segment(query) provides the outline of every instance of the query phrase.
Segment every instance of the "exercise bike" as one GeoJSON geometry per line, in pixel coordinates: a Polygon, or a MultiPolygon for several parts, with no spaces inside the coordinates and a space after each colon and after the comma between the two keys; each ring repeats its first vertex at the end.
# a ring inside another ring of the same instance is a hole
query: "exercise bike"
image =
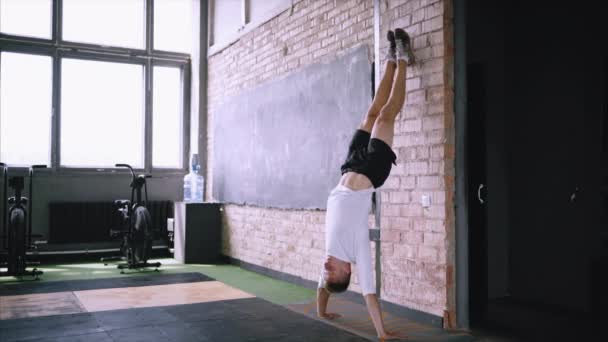
{"type": "Polygon", "coordinates": [[[2,221],[2,227],[0,234],[2,238],[3,260],[0,264],[1,267],[6,267],[8,271],[0,272],[0,276],[21,276],[32,275],[37,281],[43,272],[34,268],[30,271],[27,270],[28,265],[37,264],[37,263],[27,261],[27,252],[33,250],[37,249],[36,243],[32,243],[32,237],[42,237],[32,234],[32,217],[33,181],[34,169],[42,168],[46,168],[46,165],[34,165],[29,168],[29,199],[22,196],[22,192],[25,182],[23,176],[8,177],[8,168],[6,164],[0,162],[0,167],[3,171],[3,197],[6,201],[8,194],[8,187],[12,188],[14,192],[14,196],[10,197],[3,205],[2,221]]]}
{"type": "Polygon", "coordinates": [[[151,267],[155,267],[156,272],[161,265],[159,262],[153,263],[147,263],[152,251],[153,237],[154,233],[152,227],[152,218],[146,206],[148,199],[146,179],[152,176],[143,174],[135,175],[133,168],[127,164],[116,164],[115,167],[124,167],[129,169],[132,175],[131,188],[131,200],[115,200],[114,203],[121,218],[121,224],[118,230],[111,229],[110,234],[112,238],[121,238],[121,247],[120,245],[121,256],[102,258],[101,261],[107,266],[109,261],[115,261],[119,260],[126,261],[126,263],[118,264],[117,268],[121,270],[121,274],[124,274],[124,269],[138,269],[151,267]],[[142,188],[144,192],[145,202],[142,198],[142,188]]]}

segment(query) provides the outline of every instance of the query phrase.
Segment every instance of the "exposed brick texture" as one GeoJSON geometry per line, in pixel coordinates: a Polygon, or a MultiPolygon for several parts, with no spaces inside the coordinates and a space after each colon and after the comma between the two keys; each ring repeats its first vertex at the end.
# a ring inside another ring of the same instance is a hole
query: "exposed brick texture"
{"type": "MultiPolygon", "coordinates": [[[[382,189],[382,284],[382,297],[387,301],[443,317],[455,316],[454,267],[454,126],[453,109],[451,0],[381,0],[381,55],[383,59],[387,43],[384,38],[385,30],[403,26],[411,35],[419,65],[408,68],[406,105],[398,118],[393,148],[398,156],[398,162],[382,189]],[[424,209],[420,201],[423,195],[431,196],[431,206],[424,209]]],[[[288,10],[241,37],[237,42],[211,57],[209,61],[208,112],[209,127],[213,127],[214,109],[226,99],[267,81],[282,77],[307,65],[331,60],[341,53],[363,43],[373,54],[373,0],[303,0],[295,2],[293,11],[288,10]]],[[[311,280],[318,280],[324,255],[324,210],[285,210],[234,205],[225,205],[223,253],[244,261],[311,280]]],[[[207,179],[211,179],[213,135],[211,130],[208,135],[208,162],[207,179]]],[[[211,198],[213,183],[207,187],[207,198],[211,198]]],[[[355,277],[352,290],[360,291],[355,277]]]]}

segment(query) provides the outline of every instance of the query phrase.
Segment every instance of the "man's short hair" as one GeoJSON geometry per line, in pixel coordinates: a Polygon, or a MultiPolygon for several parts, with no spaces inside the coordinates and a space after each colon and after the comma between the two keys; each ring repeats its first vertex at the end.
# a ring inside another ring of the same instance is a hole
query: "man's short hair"
{"type": "Polygon", "coordinates": [[[325,285],[324,288],[329,292],[333,294],[337,293],[341,293],[347,290],[348,287],[350,283],[350,273],[342,279],[338,281],[334,282],[325,281],[325,285]]]}

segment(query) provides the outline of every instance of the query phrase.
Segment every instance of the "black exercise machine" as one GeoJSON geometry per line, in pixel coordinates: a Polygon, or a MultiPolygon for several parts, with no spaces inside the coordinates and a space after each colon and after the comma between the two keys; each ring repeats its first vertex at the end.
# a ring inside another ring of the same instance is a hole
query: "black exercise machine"
{"type": "Polygon", "coordinates": [[[5,163],[0,163],[0,167],[3,172],[3,198],[5,202],[3,206],[2,219],[2,226],[0,230],[1,243],[0,266],[8,270],[0,273],[0,276],[22,276],[29,275],[34,276],[36,280],[43,272],[34,268],[30,271],[27,270],[27,265],[38,264],[27,260],[27,252],[38,249],[36,245],[32,240],[36,237],[42,236],[32,234],[32,219],[33,209],[32,205],[33,195],[33,178],[35,169],[46,168],[46,165],[34,165],[29,168],[29,200],[21,195],[24,188],[25,181],[23,176],[18,176],[8,177],[8,167],[5,163]],[[8,187],[14,190],[14,196],[8,198],[8,187]]]}
{"type": "Polygon", "coordinates": [[[148,199],[146,179],[152,177],[149,175],[135,175],[133,168],[127,164],[116,164],[115,167],[124,167],[129,169],[132,175],[131,190],[131,200],[116,200],[114,203],[121,217],[121,227],[117,230],[111,230],[111,236],[121,238],[121,244],[120,248],[122,256],[103,258],[101,260],[106,266],[108,261],[122,260],[127,262],[116,266],[123,274],[125,269],[138,269],[150,267],[155,267],[156,272],[161,265],[159,262],[153,263],[148,263],[147,261],[151,255],[154,235],[151,216],[146,206],[148,199]],[[142,197],[142,189],[144,190],[145,196],[145,202],[142,197]]]}

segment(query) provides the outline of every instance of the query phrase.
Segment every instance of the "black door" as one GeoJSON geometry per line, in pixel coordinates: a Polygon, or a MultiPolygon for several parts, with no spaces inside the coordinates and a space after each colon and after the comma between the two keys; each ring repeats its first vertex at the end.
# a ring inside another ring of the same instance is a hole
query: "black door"
{"type": "Polygon", "coordinates": [[[488,288],[487,251],[487,216],[485,199],[487,190],[486,183],[486,144],[485,125],[487,104],[486,103],[486,66],[481,63],[472,63],[467,66],[467,138],[468,195],[469,243],[469,276],[470,320],[472,326],[479,326],[485,320],[487,309],[488,288]]]}

